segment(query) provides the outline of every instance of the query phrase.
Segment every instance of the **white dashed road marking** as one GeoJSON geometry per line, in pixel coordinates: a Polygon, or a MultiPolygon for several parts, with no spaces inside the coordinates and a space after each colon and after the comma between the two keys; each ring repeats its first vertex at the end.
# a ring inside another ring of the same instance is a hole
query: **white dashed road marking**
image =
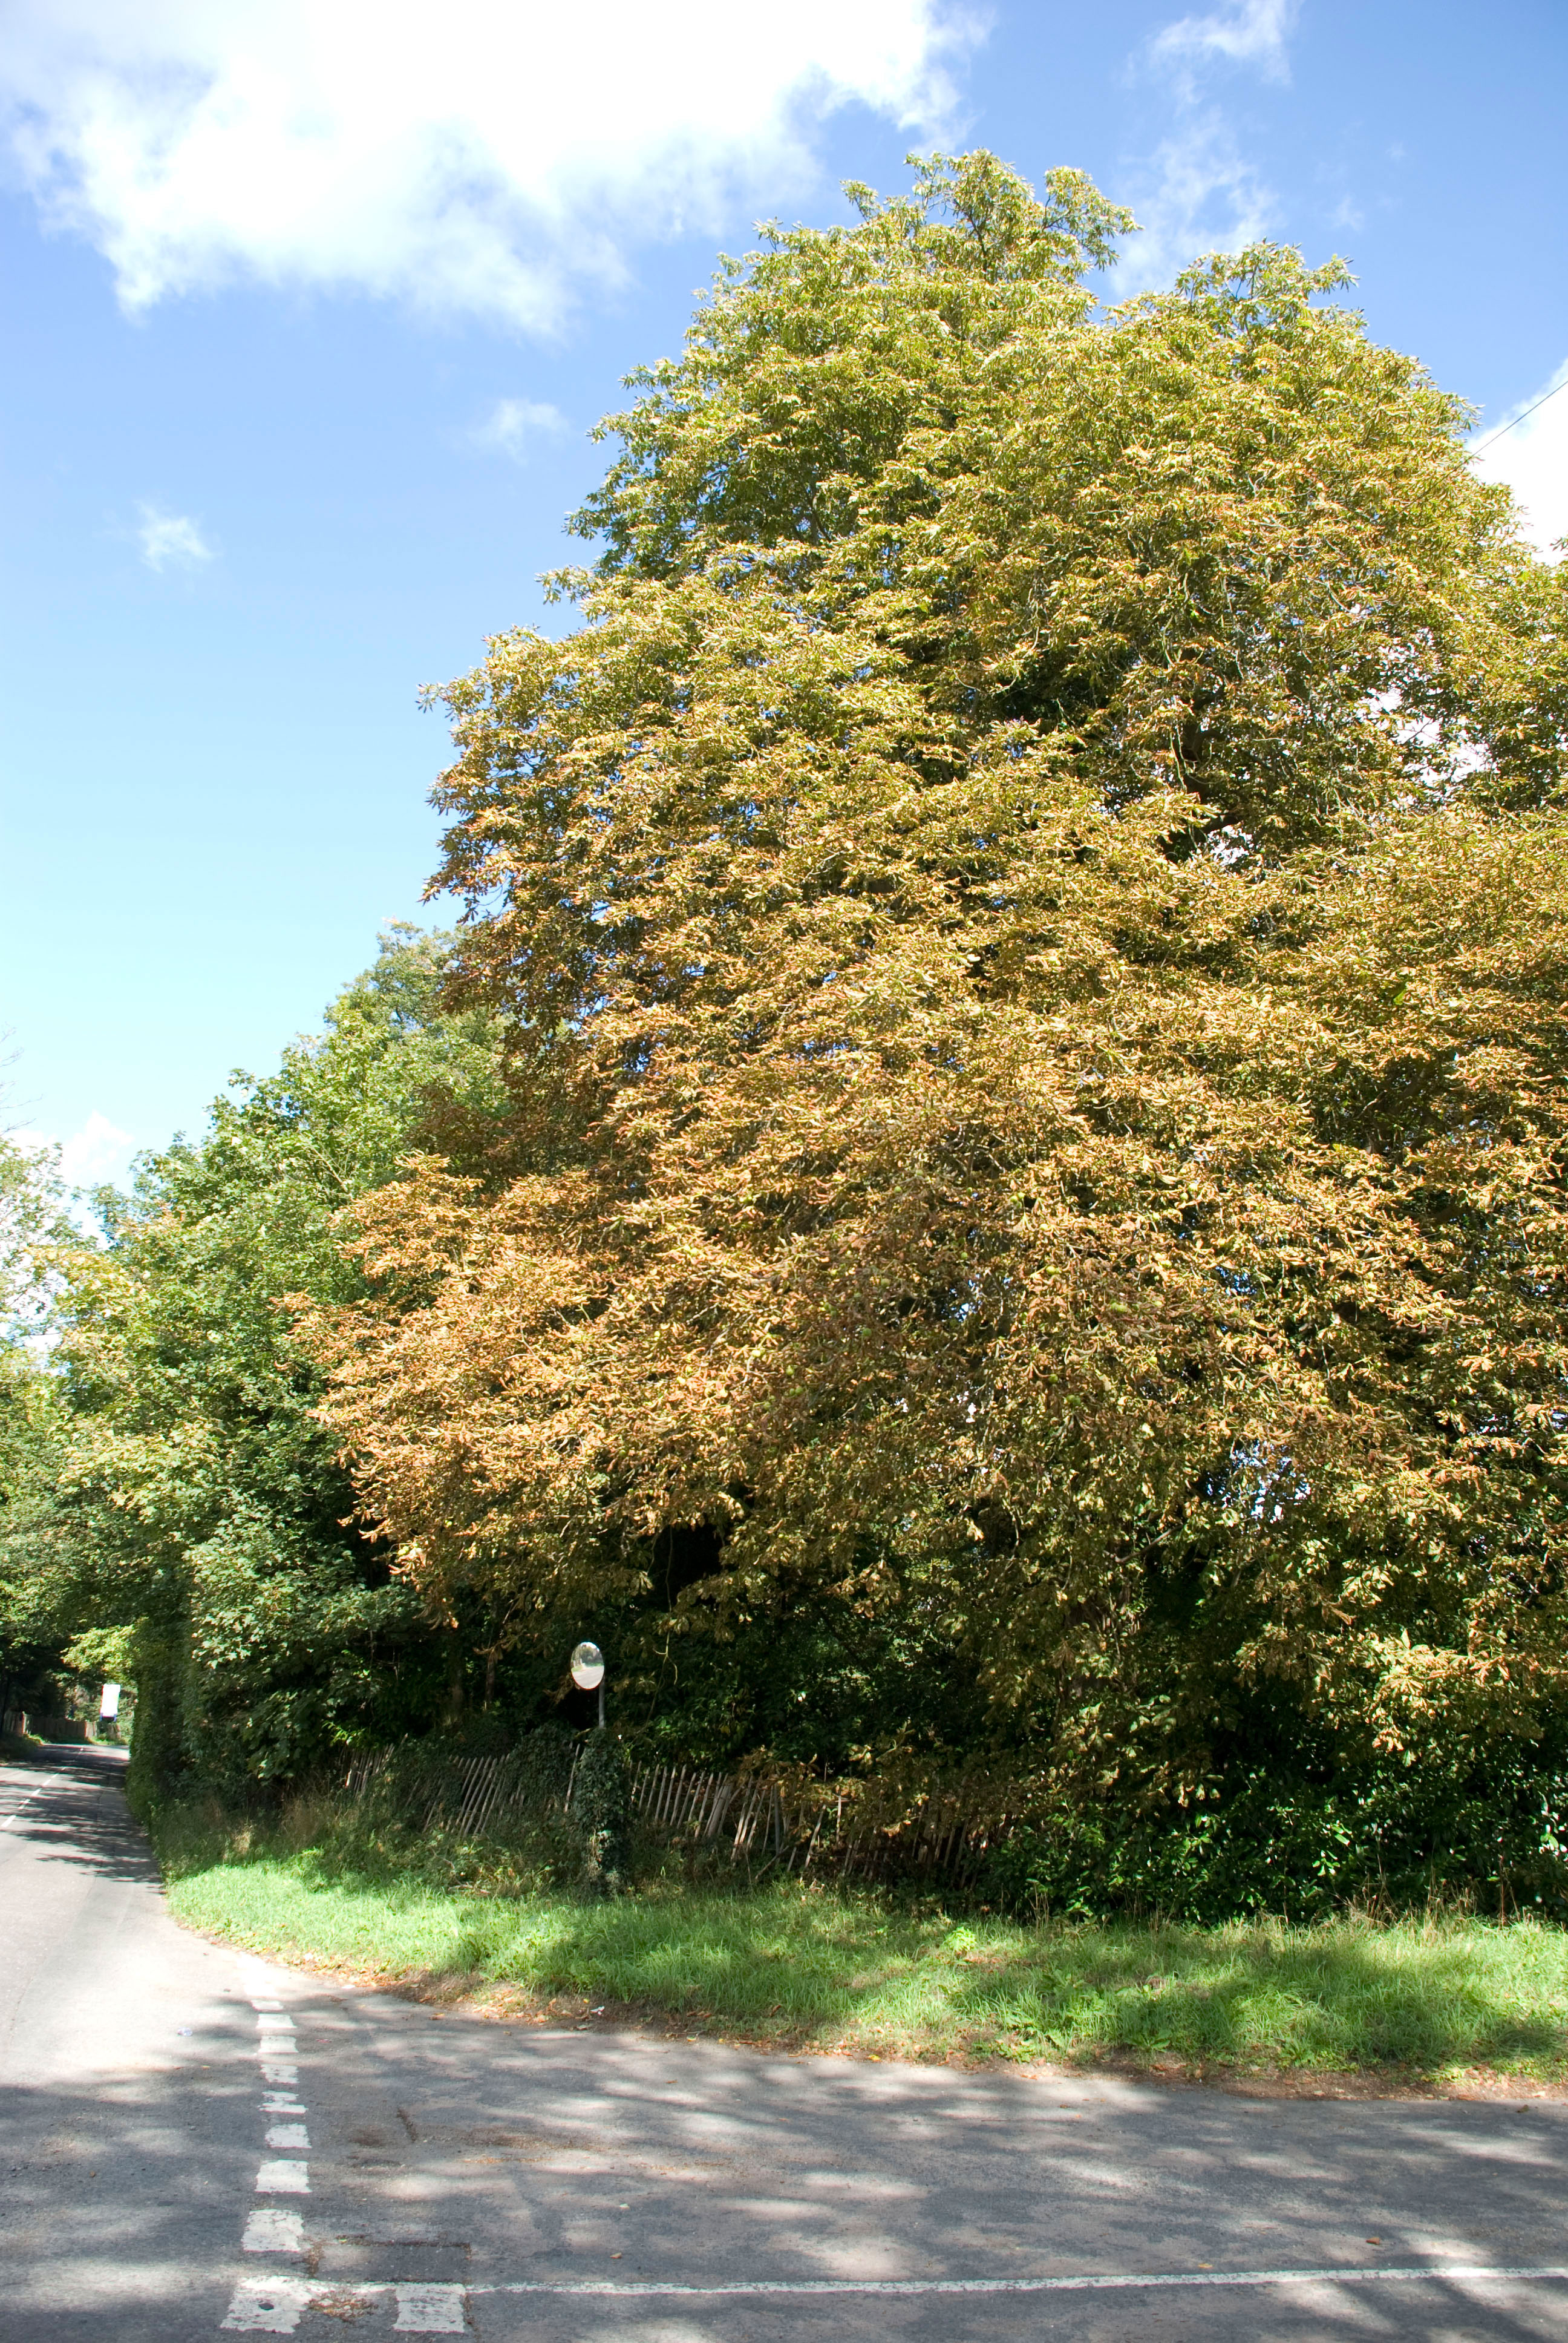
{"type": "Polygon", "coordinates": [[[9,1828],[16,1822],[23,1807],[33,1798],[40,1794],[40,1790],[36,1788],[25,1795],[12,1813],[6,1815],[4,1822],[0,1822],[0,1829],[9,1828]]]}
{"type": "Polygon", "coordinates": [[[308,2165],[297,2160],[276,2158],[265,2161],[260,2166],[255,2186],[257,2194],[309,2194],[308,2165]]]}
{"type": "Polygon", "coordinates": [[[397,2308],[395,2331],[431,2334],[460,2334],[467,2331],[464,2311],[464,2288],[458,2286],[403,2284],[395,2288],[397,2308]]]}
{"type": "Polygon", "coordinates": [[[273,2207],[257,2207],[247,2216],[241,2248],[247,2253],[302,2254],[306,2250],[303,2234],[303,2217],[297,2213],[273,2207]]]}
{"type": "Polygon", "coordinates": [[[292,2334],[314,2296],[322,2290],[306,2280],[284,2277],[240,2280],[223,2324],[223,2330],[292,2334]]]}
{"type": "MultiPolygon", "coordinates": [[[[309,2150],[306,2105],[295,2094],[298,2077],[296,2027],[279,1997],[259,1992],[250,1996],[258,2035],[256,2051],[264,2085],[260,2104],[265,2147],[274,2151],[309,2150]]],[[[287,2334],[294,2333],[305,2310],[322,2290],[304,2277],[270,2275],[239,2279],[222,2326],[226,2330],[287,2334]]],[[[283,2256],[304,2255],[307,2250],[302,2214],[273,2206],[256,2206],[246,2215],[241,2244],[243,2253],[283,2256]]],[[[257,2196],[309,2195],[308,2165],[298,2157],[275,2154],[260,2163],[255,2185],[257,2196]]]]}

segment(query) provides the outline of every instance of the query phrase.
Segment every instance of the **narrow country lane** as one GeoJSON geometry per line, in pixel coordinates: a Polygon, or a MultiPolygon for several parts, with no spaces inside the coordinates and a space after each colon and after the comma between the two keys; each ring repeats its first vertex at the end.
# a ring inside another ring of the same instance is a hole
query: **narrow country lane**
{"type": "Polygon", "coordinates": [[[0,1768],[0,2334],[6,2343],[86,2342],[154,2343],[215,2331],[226,2312],[236,2237],[234,2209],[254,2182],[255,2087],[240,2054],[250,2013],[232,1959],[177,1928],[166,1911],[146,1841],[129,1815],[122,1792],[123,1755],[107,1750],[56,1748],[46,1764],[0,1768]]]}
{"type": "Polygon", "coordinates": [[[1082,2077],[1059,2081],[751,2053],[712,2043],[489,2024],[337,1986],[200,1942],[172,1924],[108,1752],[55,1751],[49,1763],[0,1771],[0,2334],[6,2343],[186,2343],[228,2334],[472,2334],[501,2343],[937,2343],[1109,2338],[1559,2338],[1568,2328],[1568,2107],[1556,2103],[1267,2102],[1082,2077]]]}

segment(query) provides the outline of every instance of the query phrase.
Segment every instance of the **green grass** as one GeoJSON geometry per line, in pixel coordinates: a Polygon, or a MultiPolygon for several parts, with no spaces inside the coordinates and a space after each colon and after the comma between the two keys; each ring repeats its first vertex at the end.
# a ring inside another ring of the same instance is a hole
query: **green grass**
{"type": "Polygon", "coordinates": [[[366,1849],[357,1855],[297,1829],[262,1845],[210,1829],[181,1831],[166,1817],[158,1833],[174,1914],[186,1925],[256,1950],[367,1974],[432,1995],[488,1994],[512,2005],[583,2001],[668,2012],[714,2033],[872,2055],[994,2056],[1071,2062],[1115,2054],[1203,2071],[1395,2069],[1433,2078],[1480,2066],[1557,2083],[1568,2073],[1568,1932],[1527,1918],[1506,1927],[1469,1919],[1240,1924],[1214,1928],[1123,1925],[1040,1926],[910,1909],[875,1896],[786,1882],[731,1894],[663,1886],[608,1903],[586,1903],[562,1892],[502,1896],[421,1880],[366,1849]]]}

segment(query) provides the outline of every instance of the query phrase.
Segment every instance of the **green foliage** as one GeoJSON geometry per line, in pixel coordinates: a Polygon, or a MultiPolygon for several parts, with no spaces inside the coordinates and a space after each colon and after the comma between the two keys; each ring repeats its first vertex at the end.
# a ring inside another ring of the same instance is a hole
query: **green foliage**
{"type": "MultiPolygon", "coordinates": [[[[436,1002],[447,948],[437,939],[395,930],[374,968],[334,1003],[319,1041],[301,1041],[267,1080],[237,1077],[202,1139],[142,1160],[130,1198],[102,1198],[106,1242],[57,1256],[59,1341],[49,1382],[54,1443],[48,1477],[9,1546],[12,1571],[64,1634],[135,1628],[127,1672],[141,1692],[134,1767],[143,1799],[187,1778],[236,1787],[292,1780],[336,1745],[392,1738],[425,1724],[450,1698],[458,1623],[439,1627],[376,1542],[353,1527],[354,1491],[317,1410],[318,1377],[292,1350],[285,1296],[347,1299],[358,1287],[335,1238],[334,1218],[361,1189],[387,1181],[435,1121],[462,1117],[484,1140],[502,1105],[492,1021],[442,1016],[436,1002]]],[[[472,1655],[457,1653],[458,1690],[472,1655]]]]}
{"type": "Polygon", "coordinates": [[[63,1434],[57,1379],[50,1371],[44,1343],[57,1260],[76,1242],[65,1215],[55,1155],[25,1150],[0,1133],[0,1707],[55,1708],[57,1704],[54,1678],[68,1628],[62,1626],[48,1583],[21,1563],[20,1548],[48,1494],[63,1434]]]}
{"type": "Polygon", "coordinates": [[[1525,1911],[1568,1922],[1568,1761],[1561,1746],[1499,1736],[1477,1753],[1428,1752],[1418,1765],[1398,1753],[1379,1753],[1327,1778],[1305,1774],[1300,1761],[1311,1736],[1287,1718],[1274,1735],[1268,1758],[1233,1772],[1175,1811],[1064,1807],[1021,1826],[987,1865],[984,1885],[1000,1906],[1082,1918],[1155,1914],[1202,1925],[1246,1915],[1319,1918],[1353,1904],[1369,1904],[1386,1913],[1471,1900],[1502,1918],[1525,1911]]]}
{"type": "Polygon", "coordinates": [[[0,1131],[0,1343],[10,1356],[39,1328],[47,1312],[52,1249],[70,1242],[73,1232],[64,1212],[65,1197],[59,1175],[57,1150],[26,1150],[0,1131]]]}
{"type": "Polygon", "coordinates": [[[625,1745],[605,1727],[598,1727],[588,1735],[578,1761],[573,1789],[573,1818],[583,1842],[582,1886],[589,1895],[614,1895],[629,1885],[630,1772],[625,1745]]]}
{"type": "Polygon", "coordinates": [[[64,1664],[75,1673],[99,1684],[111,1680],[126,1687],[134,1687],[134,1630],[126,1626],[86,1629],[73,1638],[64,1651],[64,1664]]]}

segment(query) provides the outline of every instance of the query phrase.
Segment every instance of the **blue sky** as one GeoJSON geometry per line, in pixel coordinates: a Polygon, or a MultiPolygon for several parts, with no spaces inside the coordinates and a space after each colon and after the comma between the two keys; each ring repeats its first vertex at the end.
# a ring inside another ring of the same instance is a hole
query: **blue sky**
{"type": "MultiPolygon", "coordinates": [[[[132,1150],[195,1129],[233,1067],[262,1071],[371,955],[383,921],[417,916],[437,833],[425,794],[445,759],[440,719],[417,711],[417,689],[474,665],[487,634],[521,621],[560,627],[535,581],[573,551],[559,525],[604,462],[584,436],[632,365],[674,349],[717,248],[745,249],[756,217],[840,217],[843,176],[898,186],[910,146],[988,145],[1033,177],[1060,162],[1081,166],[1142,220],[1118,287],[1163,282],[1193,254],[1263,233],[1351,260],[1371,327],[1482,409],[1479,440],[1568,369],[1567,10],[1561,0],[1221,0],[1221,5],[948,5],[945,0],[798,0],[779,15],[709,0],[568,10],[522,0],[8,0],[0,85],[5,304],[5,687],[1,1027],[10,1028],[10,1119],[62,1141],[77,1177],[120,1176],[132,1150]]],[[[1568,392],[1479,459],[1516,484],[1543,541],[1568,531],[1568,392]]]]}

